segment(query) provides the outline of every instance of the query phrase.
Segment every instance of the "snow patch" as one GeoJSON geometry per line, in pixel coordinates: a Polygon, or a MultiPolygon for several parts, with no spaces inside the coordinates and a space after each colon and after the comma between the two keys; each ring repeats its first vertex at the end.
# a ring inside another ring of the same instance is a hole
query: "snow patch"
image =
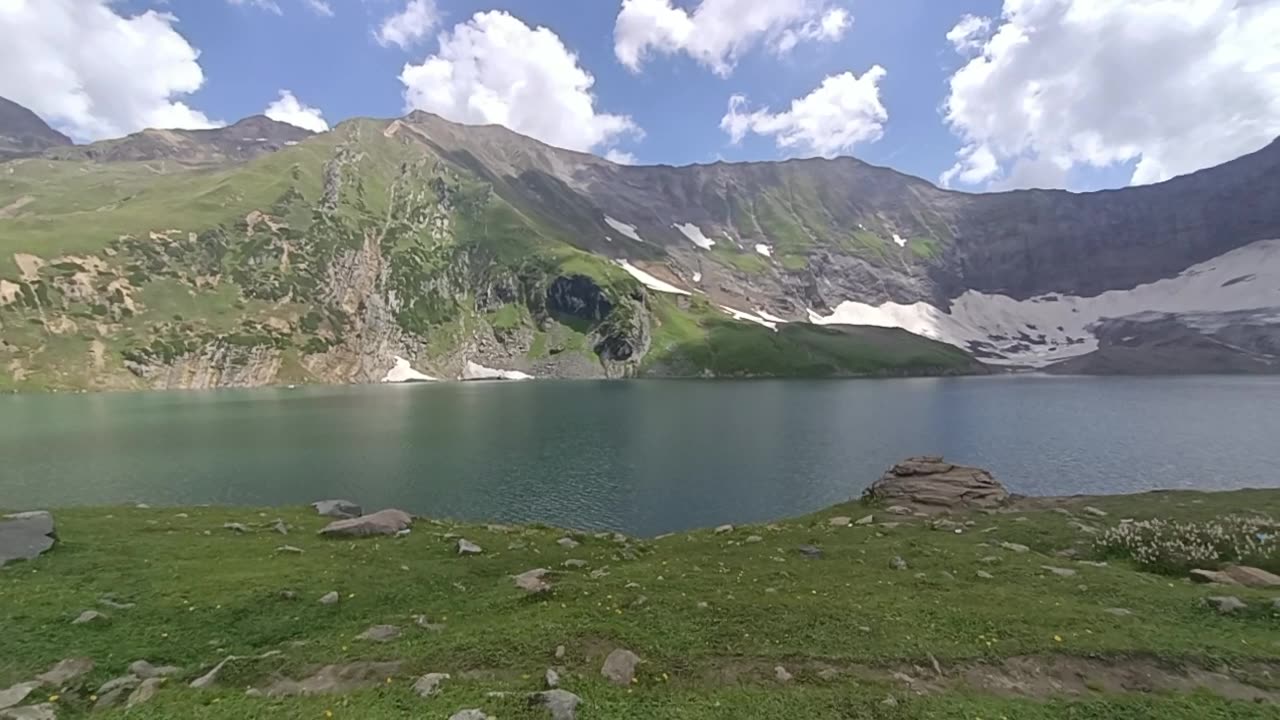
{"type": "Polygon", "coordinates": [[[412,368],[410,361],[399,356],[393,356],[394,365],[386,374],[381,382],[386,383],[431,382],[437,381],[438,379],[420,372],[412,368]]]}
{"type": "Polygon", "coordinates": [[[469,360],[464,368],[463,380],[483,380],[487,379],[508,380],[528,380],[535,379],[531,375],[518,371],[489,368],[469,360]]]}
{"type": "Polygon", "coordinates": [[[701,282],[702,278],[702,272],[695,272],[692,277],[692,281],[695,283],[701,282]]]}
{"type": "Polygon", "coordinates": [[[893,233],[892,238],[895,243],[900,247],[906,247],[907,240],[900,237],[897,233],[893,233]]]}
{"type": "Polygon", "coordinates": [[[628,238],[638,242],[644,242],[637,232],[635,226],[624,223],[606,215],[604,219],[607,224],[616,231],[628,238]]]}
{"type": "Polygon", "coordinates": [[[691,295],[691,293],[664,281],[633,265],[628,260],[618,260],[618,264],[634,278],[649,288],[656,291],[665,293],[681,295],[691,295]]]}
{"type": "Polygon", "coordinates": [[[715,245],[715,241],[706,237],[700,229],[695,225],[691,223],[685,223],[683,224],[673,224],[673,227],[679,231],[696,246],[704,250],[708,250],[715,245]]]}
{"type": "Polygon", "coordinates": [[[759,243],[754,246],[756,252],[765,257],[772,257],[773,248],[769,245],[763,243],[759,243]]]}
{"type": "Polygon", "coordinates": [[[776,321],[770,321],[756,314],[735,309],[721,304],[719,308],[724,312],[732,317],[736,320],[752,322],[763,326],[775,331],[777,330],[777,325],[776,321]]]}
{"type": "Polygon", "coordinates": [[[850,324],[895,327],[970,350],[980,350],[984,361],[996,364],[1021,364],[1041,366],[1094,351],[1099,343],[1089,327],[1101,319],[1123,317],[1143,312],[1182,313],[1226,312],[1280,307],[1280,239],[1252,243],[1185,270],[1177,276],[1128,289],[1107,291],[1091,298],[1051,294],[1020,301],[1004,295],[992,295],[970,290],[954,299],[949,313],[926,303],[872,305],[851,301],[843,302],[827,317],[809,310],[810,321],[820,324],[850,324]]]}
{"type": "Polygon", "coordinates": [[[765,310],[761,309],[756,309],[755,313],[765,320],[775,323],[787,323],[788,321],[780,317],[771,314],[765,310]]]}

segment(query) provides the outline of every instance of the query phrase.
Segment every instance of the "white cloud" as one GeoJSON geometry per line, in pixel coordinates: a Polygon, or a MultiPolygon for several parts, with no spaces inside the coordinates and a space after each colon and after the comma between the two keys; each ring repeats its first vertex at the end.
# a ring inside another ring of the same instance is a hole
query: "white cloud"
{"type": "Polygon", "coordinates": [[[281,90],[278,99],[270,104],[264,111],[264,115],[273,120],[290,124],[314,132],[323,132],[329,130],[329,125],[323,118],[322,113],[319,109],[302,104],[289,90],[281,90]]]}
{"type": "Polygon", "coordinates": [[[249,6],[258,8],[272,13],[278,15],[282,15],[282,10],[278,4],[273,0],[228,0],[229,3],[236,6],[249,6]]]}
{"type": "Polygon", "coordinates": [[[763,43],[779,54],[784,54],[803,41],[830,41],[839,39],[852,23],[852,18],[844,8],[830,6],[826,0],[700,0],[691,12],[673,5],[671,0],[623,0],[614,31],[615,53],[620,62],[637,72],[650,52],[674,54],[683,52],[720,75],[728,76],[739,58],[758,44],[763,43]]]}
{"type": "Polygon", "coordinates": [[[728,110],[719,124],[735,144],[748,134],[773,135],[779,148],[792,148],[829,157],[848,150],[858,143],[873,142],[881,137],[889,115],[880,100],[878,82],[887,74],[883,67],[876,65],[859,77],[852,72],[829,76],[810,94],[792,101],[790,110],[773,114],[766,110],[746,111],[747,102],[743,95],[735,95],[730,98],[728,110]]]}
{"type": "Polygon", "coordinates": [[[385,18],[374,35],[378,43],[385,47],[395,45],[407,50],[423,39],[439,22],[440,17],[434,0],[408,0],[404,8],[399,12],[385,18]]]}
{"type": "Polygon", "coordinates": [[[123,135],[148,127],[171,128],[203,128],[218,125],[203,114],[177,99],[200,88],[205,78],[198,61],[199,52],[174,28],[176,17],[151,10],[128,18],[117,14],[108,0],[0,0],[0,94],[33,110],[77,140],[93,140],[123,135]]]}
{"type": "Polygon", "coordinates": [[[622,165],[633,165],[637,164],[637,157],[632,153],[615,149],[610,149],[605,153],[604,157],[611,162],[622,165]]]}
{"type": "Polygon", "coordinates": [[[333,17],[335,13],[330,3],[325,0],[305,0],[308,7],[315,13],[324,17],[333,17]]]}
{"type": "Polygon", "coordinates": [[[945,114],[948,124],[964,143],[955,165],[941,176],[941,182],[990,183],[991,187],[1062,186],[1072,168],[1135,163],[1131,184],[1151,183],[1223,162],[1260,148],[1280,133],[1280,0],[1005,0],[1002,14],[989,34],[982,30],[984,20],[965,17],[947,36],[969,60],[951,76],[945,114]]]}
{"type": "Polygon", "coordinates": [[[597,112],[591,91],[595,79],[579,65],[577,56],[568,50],[556,34],[545,27],[531,28],[504,11],[481,12],[441,35],[439,52],[418,65],[406,64],[399,79],[405,84],[406,109],[421,109],[439,114],[452,121],[472,124],[495,123],[562,148],[584,151],[608,145],[624,134],[640,134],[631,117],[597,112]]]}

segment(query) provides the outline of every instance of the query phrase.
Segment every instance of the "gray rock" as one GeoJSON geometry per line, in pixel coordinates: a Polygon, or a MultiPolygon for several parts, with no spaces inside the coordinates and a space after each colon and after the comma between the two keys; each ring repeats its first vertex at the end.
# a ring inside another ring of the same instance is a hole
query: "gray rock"
{"type": "Polygon", "coordinates": [[[979,559],[979,562],[990,565],[995,564],[999,564],[1003,560],[998,556],[986,556],[979,559]]]}
{"type": "Polygon", "coordinates": [[[1238,598],[1234,596],[1213,596],[1205,598],[1204,602],[1215,609],[1222,614],[1229,614],[1247,608],[1246,604],[1238,598]]]}
{"type": "Polygon", "coordinates": [[[48,511],[31,511],[0,516],[0,568],[14,560],[32,560],[53,547],[56,541],[56,531],[53,517],[48,511]]]}
{"type": "Polygon", "coordinates": [[[434,632],[438,632],[442,631],[446,628],[445,624],[432,622],[428,615],[414,615],[413,618],[416,625],[421,628],[434,632]]]}
{"type": "Polygon", "coordinates": [[[718,526],[714,530],[714,534],[724,534],[732,532],[734,530],[734,526],[730,524],[726,524],[718,526]]]}
{"type": "Polygon", "coordinates": [[[544,678],[545,686],[549,689],[554,689],[559,687],[560,679],[559,673],[554,668],[549,668],[545,671],[544,678]]]}
{"type": "Polygon", "coordinates": [[[554,655],[555,659],[563,659],[566,654],[566,647],[563,645],[558,645],[555,650],[554,655]]]}
{"type": "Polygon", "coordinates": [[[553,587],[544,579],[549,573],[548,569],[538,568],[520,574],[513,577],[516,586],[530,594],[538,594],[550,591],[553,587]]]}
{"type": "Polygon", "coordinates": [[[129,669],[130,673],[140,678],[145,679],[167,677],[179,674],[183,671],[181,668],[174,666],[155,666],[144,660],[139,660],[130,664],[129,669]]]}
{"type": "Polygon", "coordinates": [[[358,635],[355,639],[360,640],[378,642],[387,642],[399,638],[401,634],[401,629],[393,625],[374,625],[358,635]]]}
{"type": "Polygon", "coordinates": [[[21,703],[36,689],[40,687],[42,683],[38,681],[31,681],[18,684],[0,692],[0,709],[3,709],[15,706],[21,703]]]}
{"type": "Polygon", "coordinates": [[[836,516],[828,519],[828,525],[835,527],[846,527],[850,525],[852,521],[852,518],[845,516],[836,516]]]}
{"type": "Polygon", "coordinates": [[[930,513],[959,508],[995,509],[1007,503],[1010,493],[986,470],[947,463],[940,457],[926,456],[911,458],[895,465],[864,492],[864,498],[876,501],[898,503],[912,512],[916,509],[930,513]]]}
{"type": "Polygon", "coordinates": [[[1086,506],[1082,509],[1084,513],[1097,517],[1107,517],[1108,513],[1098,508],[1091,506],[1086,506]]]}
{"type": "Polygon", "coordinates": [[[774,675],[776,680],[783,683],[790,682],[793,678],[793,676],[782,664],[774,667],[774,675]]]}
{"type": "Polygon", "coordinates": [[[578,547],[580,543],[572,538],[568,537],[563,537],[557,540],[557,544],[566,549],[572,549],[578,547]]]}
{"type": "Polygon", "coordinates": [[[1016,543],[1008,542],[1002,542],[998,545],[1003,549],[1017,553],[1026,553],[1031,550],[1028,546],[1016,543]]]}
{"type": "Polygon", "coordinates": [[[132,707],[142,704],[151,700],[158,691],[164,680],[163,678],[153,677],[142,681],[129,697],[126,703],[126,707],[132,707]]]}
{"type": "Polygon", "coordinates": [[[457,555],[474,555],[483,553],[483,549],[477,544],[464,538],[459,538],[456,543],[457,555]]]}
{"type": "Polygon", "coordinates": [[[874,515],[868,515],[859,519],[854,522],[855,525],[863,526],[872,524],[874,521],[874,515]]]}
{"type": "Polygon", "coordinates": [[[138,677],[131,675],[116,678],[102,685],[98,690],[96,694],[98,698],[94,705],[94,710],[101,710],[115,706],[140,685],[141,681],[138,677]]]}
{"type": "Polygon", "coordinates": [[[71,624],[78,625],[103,622],[110,618],[106,615],[94,610],[86,610],[79,615],[71,624]]]}
{"type": "Polygon", "coordinates": [[[488,716],[481,710],[472,708],[461,710],[450,716],[449,720],[489,720],[488,716]]]}
{"type": "Polygon", "coordinates": [[[0,720],[57,720],[55,706],[51,703],[44,703],[36,705],[0,710],[0,720]]]}
{"type": "Polygon", "coordinates": [[[636,667],[641,660],[635,653],[625,649],[614,649],[606,658],[600,673],[612,684],[620,686],[629,686],[635,678],[636,667]]]}
{"type": "Polygon", "coordinates": [[[324,595],[319,599],[319,603],[323,605],[336,605],[340,600],[340,595],[335,591],[330,591],[324,595]]]}
{"type": "Polygon", "coordinates": [[[361,506],[351,501],[339,499],[316,501],[311,505],[319,515],[340,519],[348,519],[361,516],[363,512],[361,506]]]}
{"type": "Polygon", "coordinates": [[[298,554],[302,554],[305,552],[300,548],[289,545],[282,545],[274,549],[279,553],[298,554]]]}
{"type": "Polygon", "coordinates": [[[913,508],[902,505],[891,505],[886,508],[886,512],[891,514],[904,516],[913,514],[913,508]]]}
{"type": "Polygon", "coordinates": [[[890,562],[890,568],[897,570],[904,570],[908,569],[908,565],[904,559],[899,556],[894,556],[890,562]]]}
{"type": "Polygon", "coordinates": [[[547,691],[531,694],[530,699],[530,705],[534,707],[541,706],[549,712],[552,720],[576,720],[576,710],[582,701],[580,697],[570,692],[560,689],[552,689],[547,691]]]}
{"type": "Polygon", "coordinates": [[[763,542],[763,537],[758,535],[750,535],[743,541],[748,544],[752,544],[756,543],[763,542]]]}
{"type": "Polygon", "coordinates": [[[893,696],[889,695],[880,703],[882,706],[891,707],[897,707],[898,703],[897,699],[893,696]]]}
{"type": "Polygon", "coordinates": [[[244,534],[250,532],[249,528],[245,525],[241,523],[231,522],[226,522],[223,526],[224,529],[230,530],[238,534],[244,534]]]}
{"type": "Polygon", "coordinates": [[[424,698],[432,696],[438,693],[440,685],[445,681],[452,678],[448,673],[429,673],[420,677],[414,684],[413,689],[419,696],[424,698]]]}
{"type": "Polygon", "coordinates": [[[1055,567],[1055,566],[1042,565],[1040,568],[1060,577],[1071,577],[1076,575],[1078,572],[1072,569],[1055,567]]]}
{"type": "Polygon", "coordinates": [[[1132,616],[1134,613],[1130,610],[1122,608],[1107,608],[1105,612],[1118,617],[1123,617],[1132,616]]]}
{"type": "Polygon", "coordinates": [[[587,566],[588,565],[587,561],[579,559],[568,559],[561,564],[565,567],[579,569],[587,566]]]}
{"type": "Polygon", "coordinates": [[[287,525],[281,519],[277,519],[271,526],[273,530],[280,534],[284,535],[288,535],[289,530],[287,525]]]}
{"type": "Polygon", "coordinates": [[[978,570],[976,573],[977,577],[984,579],[994,579],[994,575],[986,571],[982,570],[978,570]]]}
{"type": "Polygon", "coordinates": [[[353,518],[336,520],[320,530],[319,534],[326,537],[361,537],[393,535],[411,526],[413,521],[409,514],[397,509],[385,509],[374,513],[353,518]]]}
{"type": "Polygon", "coordinates": [[[1238,583],[1230,576],[1223,572],[1204,569],[1194,569],[1189,572],[1189,577],[1193,582],[1204,583],[1216,583],[1226,585],[1237,585],[1238,583]]]}
{"type": "Polygon", "coordinates": [[[1098,528],[1091,526],[1079,521],[1072,521],[1067,524],[1072,528],[1090,535],[1095,535],[1101,531],[1098,528]]]}
{"type": "Polygon", "coordinates": [[[1249,587],[1269,588],[1280,587],[1280,576],[1258,568],[1247,566],[1227,566],[1221,571],[1237,583],[1249,587]]]}
{"type": "Polygon", "coordinates": [[[801,555],[808,559],[820,559],[824,557],[824,551],[819,547],[811,545],[800,545],[797,549],[801,555]]]}
{"type": "Polygon", "coordinates": [[[76,679],[90,672],[94,667],[94,662],[88,658],[71,658],[62,660],[44,673],[36,676],[36,680],[46,685],[59,688],[76,679]]]}

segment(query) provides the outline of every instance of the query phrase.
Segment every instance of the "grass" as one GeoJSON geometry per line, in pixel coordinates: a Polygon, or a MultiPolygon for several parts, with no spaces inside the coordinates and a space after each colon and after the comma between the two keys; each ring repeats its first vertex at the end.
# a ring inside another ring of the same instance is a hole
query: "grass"
{"type": "MultiPolygon", "coordinates": [[[[33,562],[13,564],[0,573],[0,626],[4,627],[0,688],[25,680],[67,656],[93,658],[92,687],[120,674],[135,659],[183,666],[185,674],[162,689],[154,702],[131,710],[93,713],[93,717],[163,718],[334,717],[360,718],[445,717],[463,707],[481,707],[499,718],[539,718],[519,693],[537,689],[544,668],[560,663],[564,686],[586,699],[583,718],[789,718],[793,717],[908,718],[1266,718],[1275,708],[1198,693],[1113,693],[1086,690],[1074,698],[1013,691],[994,696],[956,679],[1020,656],[1084,663],[1148,657],[1168,667],[1243,668],[1251,662],[1273,662],[1280,649],[1280,632],[1267,591],[1232,588],[1251,608],[1235,616],[1218,615],[1200,603],[1218,590],[1141,571],[1121,561],[1099,568],[1052,555],[1060,549],[1088,550],[1091,538],[1070,524],[1109,525],[1126,516],[1202,521],[1236,511],[1280,512],[1280,491],[1246,491],[1209,495],[1181,492],[1089,500],[1111,514],[1103,520],[1081,513],[1085,500],[1065,502],[1073,517],[1047,509],[973,517],[960,535],[852,501],[809,516],[717,534],[705,529],[647,541],[578,535],[582,546],[569,550],[555,543],[566,532],[539,526],[502,528],[419,520],[408,538],[332,541],[315,535],[323,521],[306,509],[192,508],[95,508],[57,511],[61,544],[33,562]],[[354,660],[401,660],[405,667],[377,687],[344,696],[266,699],[243,695],[275,672],[298,678],[313,666],[354,660]],[[635,686],[617,689],[600,681],[601,655],[625,646],[644,657],[635,686]],[[185,685],[227,654],[259,654],[274,649],[284,654],[269,661],[235,664],[214,690],[191,690],[185,685]],[[919,696],[888,676],[893,667],[917,676],[936,659],[954,686],[919,696]],[[535,567],[554,569],[555,592],[541,599],[522,596],[508,576],[535,567]],[[416,674],[447,671],[455,677],[435,699],[418,699],[409,689],[416,674]],[[405,636],[385,645],[352,639],[372,624],[401,625],[405,636]],[[831,527],[828,517],[865,515],[902,524],[831,527]],[[457,557],[450,534],[462,535],[486,548],[480,557],[457,557]],[[72,626],[70,620],[94,606],[111,616],[102,625],[72,626]],[[420,630],[410,618],[420,613],[445,626],[439,633],[420,630]],[[115,611],[96,604],[107,592],[136,608],[115,611]],[[826,557],[807,561],[796,550],[802,544],[820,545],[826,557]],[[796,677],[785,686],[772,678],[775,665],[785,665],[796,677]],[[337,606],[321,606],[316,599],[332,589],[343,595],[337,606]],[[1000,541],[1028,544],[1030,553],[1009,552],[994,546],[1000,541]],[[1075,568],[1077,577],[1054,577],[1043,565],[1075,568]],[[268,528],[279,516],[293,529],[286,538],[268,528]],[[244,536],[222,528],[227,521],[251,526],[244,536]],[[562,567],[570,557],[588,562],[583,570],[562,567]],[[894,555],[907,560],[908,571],[889,567],[894,555]],[[841,670],[828,680],[816,674],[823,666],[841,670]],[[284,543],[303,549],[303,554],[275,552],[284,543]],[[1107,608],[1126,608],[1133,614],[1117,619],[1107,608]],[[568,649],[563,661],[552,657],[557,644],[568,649]],[[485,697],[493,691],[515,692],[506,698],[485,697]]],[[[87,699],[70,694],[57,701],[60,719],[86,716],[87,699]]]]}

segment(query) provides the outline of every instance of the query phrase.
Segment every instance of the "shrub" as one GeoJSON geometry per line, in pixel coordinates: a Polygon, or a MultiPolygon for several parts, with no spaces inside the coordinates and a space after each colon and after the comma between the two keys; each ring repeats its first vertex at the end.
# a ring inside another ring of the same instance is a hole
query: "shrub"
{"type": "Polygon", "coordinates": [[[1104,556],[1129,558],[1146,570],[1170,574],[1183,574],[1193,568],[1216,569],[1229,564],[1244,564],[1275,571],[1280,570],[1280,555],[1277,551],[1277,535],[1280,530],[1280,522],[1265,515],[1231,515],[1200,522],[1182,522],[1157,519],[1123,523],[1105,531],[1095,540],[1095,546],[1104,556]]]}

